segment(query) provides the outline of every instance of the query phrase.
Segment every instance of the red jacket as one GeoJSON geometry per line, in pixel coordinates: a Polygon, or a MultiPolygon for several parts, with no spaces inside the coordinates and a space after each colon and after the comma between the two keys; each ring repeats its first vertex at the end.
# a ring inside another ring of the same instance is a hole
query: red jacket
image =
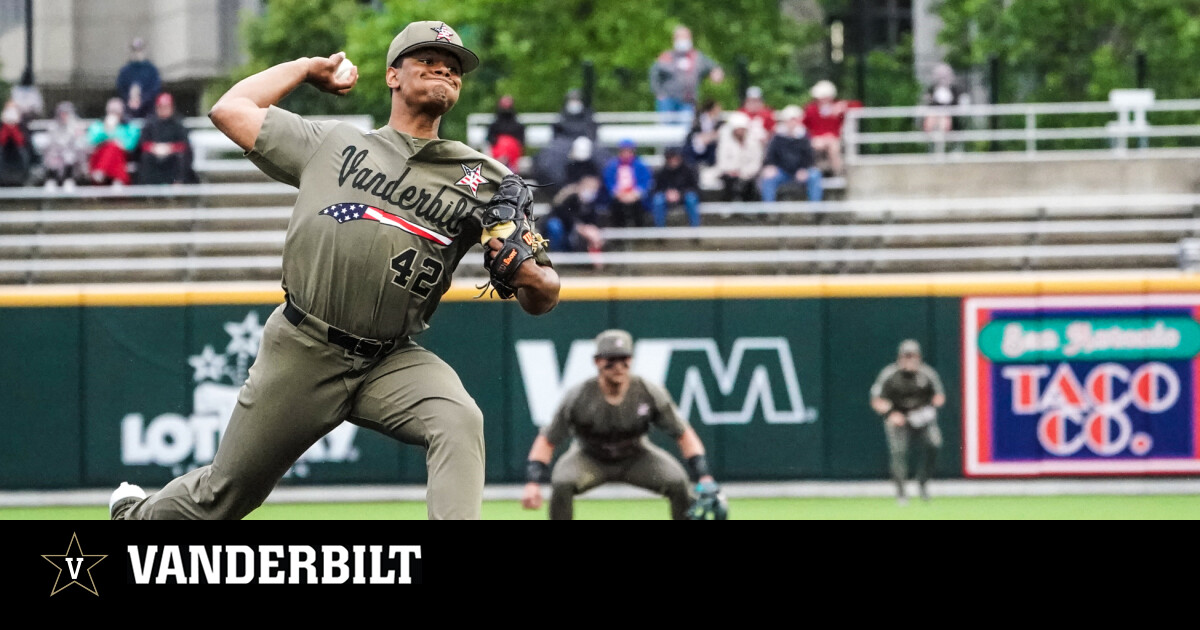
{"type": "MultiPolygon", "coordinates": [[[[804,124],[811,136],[831,135],[837,137],[841,136],[845,115],[844,111],[839,114],[832,111],[832,107],[827,111],[823,113],[819,101],[813,100],[804,109],[804,124]]],[[[847,109],[863,106],[860,101],[833,101],[832,105],[845,102],[847,109]]]]}

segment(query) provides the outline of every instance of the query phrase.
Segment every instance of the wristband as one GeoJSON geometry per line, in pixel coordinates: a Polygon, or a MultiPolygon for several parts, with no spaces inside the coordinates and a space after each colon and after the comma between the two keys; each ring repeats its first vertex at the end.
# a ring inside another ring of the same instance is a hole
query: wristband
{"type": "Polygon", "coordinates": [[[541,483],[548,482],[550,478],[550,469],[547,463],[536,460],[528,460],[526,470],[527,483],[541,483]]]}
{"type": "Polygon", "coordinates": [[[707,476],[711,474],[709,470],[706,458],[704,454],[698,454],[687,459],[686,462],[687,471],[692,481],[697,481],[702,477],[707,476]]]}

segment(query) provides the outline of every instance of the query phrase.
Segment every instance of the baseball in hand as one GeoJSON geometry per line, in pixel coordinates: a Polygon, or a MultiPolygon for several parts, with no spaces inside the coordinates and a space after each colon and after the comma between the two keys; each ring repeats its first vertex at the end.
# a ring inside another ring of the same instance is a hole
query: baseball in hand
{"type": "Polygon", "coordinates": [[[336,81],[344,83],[350,80],[352,72],[355,67],[353,63],[348,58],[344,58],[336,69],[334,74],[334,78],[336,81]]]}
{"type": "Polygon", "coordinates": [[[517,225],[512,221],[506,221],[489,228],[485,228],[481,236],[481,243],[486,244],[492,237],[503,240],[515,231],[517,225]]]}

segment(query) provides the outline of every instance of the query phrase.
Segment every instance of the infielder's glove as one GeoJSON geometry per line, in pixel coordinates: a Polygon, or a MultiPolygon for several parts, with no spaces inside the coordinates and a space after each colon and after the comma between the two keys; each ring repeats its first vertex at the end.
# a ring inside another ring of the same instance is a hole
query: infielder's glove
{"type": "Polygon", "coordinates": [[[937,411],[935,407],[931,405],[927,405],[908,412],[906,418],[909,425],[915,428],[922,428],[934,422],[937,416],[937,411]]]}
{"type": "Polygon", "coordinates": [[[484,268],[489,272],[489,283],[479,286],[483,291],[480,296],[488,292],[488,287],[503,299],[512,298],[517,292],[512,282],[521,264],[532,257],[538,265],[552,266],[547,253],[548,241],[534,230],[532,214],[533,196],[531,189],[518,175],[508,174],[503,177],[495,194],[487,204],[481,217],[481,223],[483,228],[482,241],[485,245],[493,236],[502,240],[501,250],[493,253],[489,248],[485,249],[484,268]]]}
{"type": "Polygon", "coordinates": [[[727,520],[729,512],[727,500],[716,483],[711,481],[697,484],[696,491],[699,496],[688,509],[688,520],[727,520]]]}

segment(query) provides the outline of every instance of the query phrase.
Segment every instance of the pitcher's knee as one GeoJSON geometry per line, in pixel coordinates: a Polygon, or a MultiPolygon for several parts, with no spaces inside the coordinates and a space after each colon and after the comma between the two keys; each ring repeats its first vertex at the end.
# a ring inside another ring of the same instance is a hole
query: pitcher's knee
{"type": "Polygon", "coordinates": [[[428,422],[429,428],[427,438],[431,446],[437,443],[462,444],[475,444],[482,445],[484,416],[478,406],[472,403],[448,400],[440,400],[431,404],[429,410],[432,420],[428,422]]]}

